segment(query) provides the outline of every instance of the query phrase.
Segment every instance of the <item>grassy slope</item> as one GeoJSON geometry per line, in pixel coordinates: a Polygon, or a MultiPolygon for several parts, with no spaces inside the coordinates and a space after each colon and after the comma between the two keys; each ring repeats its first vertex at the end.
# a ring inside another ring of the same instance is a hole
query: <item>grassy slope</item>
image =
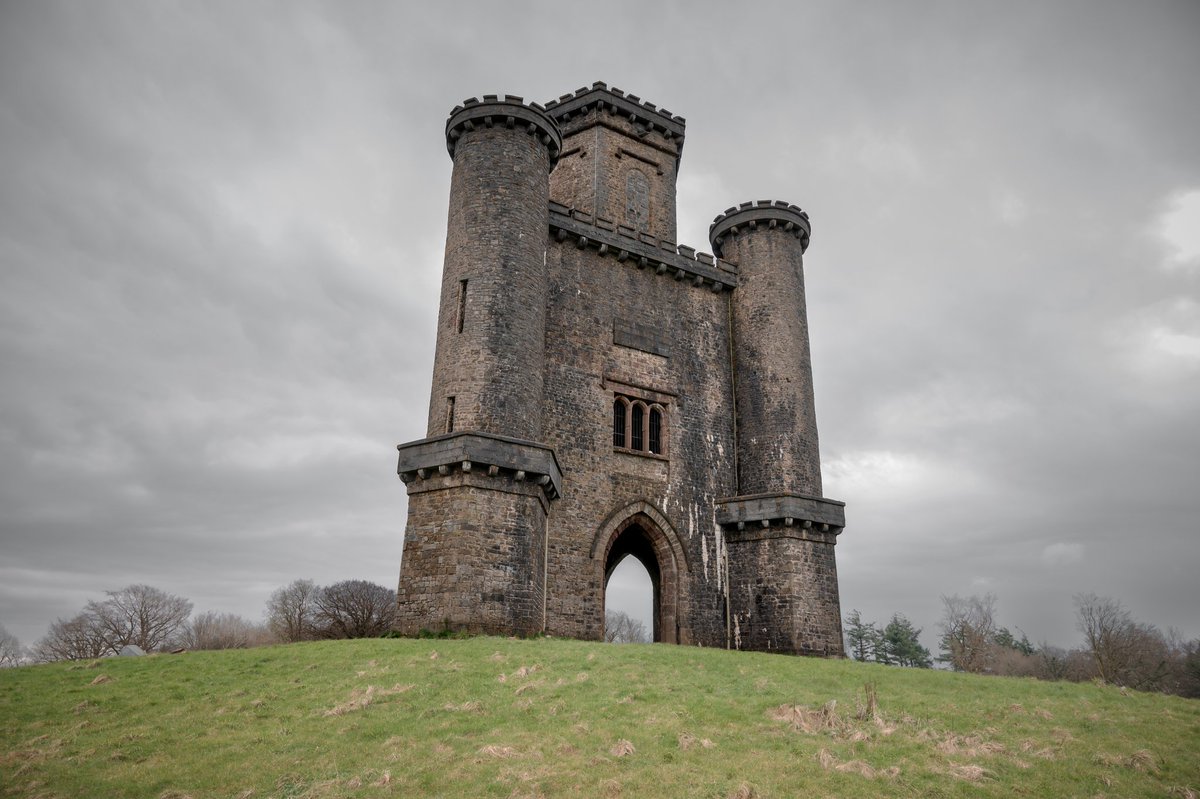
{"type": "Polygon", "coordinates": [[[250,650],[104,660],[95,664],[61,664],[0,671],[0,796],[143,797],[542,796],[1113,796],[1183,796],[1200,788],[1200,702],[1107,688],[896,669],[864,664],[665,646],[618,646],[569,641],[480,638],[469,640],[376,640],[314,643],[250,650]],[[855,718],[868,681],[877,686],[879,720],[855,718]]]}

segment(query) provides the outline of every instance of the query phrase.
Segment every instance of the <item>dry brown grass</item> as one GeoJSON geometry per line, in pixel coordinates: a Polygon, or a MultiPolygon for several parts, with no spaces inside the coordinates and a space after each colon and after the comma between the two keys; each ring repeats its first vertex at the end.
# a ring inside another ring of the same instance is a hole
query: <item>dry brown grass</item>
{"type": "Polygon", "coordinates": [[[104,674],[100,674],[95,678],[91,681],[90,685],[97,685],[112,682],[112,678],[109,676],[104,674]]]}
{"type": "Polygon", "coordinates": [[[705,749],[714,747],[715,743],[706,738],[699,739],[693,735],[687,732],[679,733],[678,740],[678,745],[681,750],[689,750],[698,746],[705,749]]]}
{"type": "Polygon", "coordinates": [[[891,779],[896,777],[901,773],[899,768],[895,766],[884,769],[877,769],[862,760],[839,761],[837,757],[823,747],[817,754],[817,759],[822,769],[827,771],[831,770],[842,773],[853,773],[872,780],[882,778],[891,779]]]}
{"type": "Polygon", "coordinates": [[[1093,762],[1112,768],[1123,768],[1145,773],[1158,773],[1159,769],[1156,758],[1153,753],[1146,749],[1140,749],[1127,756],[1117,755],[1104,752],[1098,752],[1093,757],[1093,762]]]}
{"type": "Polygon", "coordinates": [[[381,699],[398,694],[404,693],[414,688],[413,684],[403,685],[398,684],[389,689],[379,689],[373,685],[368,686],[364,689],[355,689],[347,701],[339,704],[324,712],[325,717],[339,716],[352,712],[362,710],[381,699]]]}
{"type": "Polygon", "coordinates": [[[1057,754],[1053,747],[1044,746],[1039,742],[1029,739],[1025,739],[1019,745],[1020,752],[1042,759],[1051,760],[1056,758],[1057,754]]]}
{"type": "Polygon", "coordinates": [[[828,734],[854,742],[870,740],[874,732],[887,737],[897,730],[897,724],[888,722],[879,710],[872,685],[868,683],[865,701],[858,701],[854,717],[847,717],[838,713],[836,700],[831,700],[818,708],[789,704],[781,705],[768,711],[768,716],[774,720],[786,722],[793,731],[809,734],[828,734]]]}
{"type": "Polygon", "coordinates": [[[520,754],[515,748],[508,746],[489,745],[478,750],[479,754],[492,758],[503,759],[518,757],[520,754]]]}
{"type": "Polygon", "coordinates": [[[956,778],[972,782],[978,782],[986,778],[991,776],[991,772],[975,764],[951,764],[948,769],[948,773],[952,776],[956,778]]]}
{"type": "Polygon", "coordinates": [[[728,795],[728,799],[757,799],[758,795],[753,786],[746,783],[742,783],[732,792],[728,795]]]}
{"type": "Polygon", "coordinates": [[[625,739],[620,739],[610,748],[610,754],[616,757],[623,757],[629,755],[634,754],[636,750],[632,742],[625,739]]]}
{"type": "Polygon", "coordinates": [[[832,730],[841,727],[841,722],[836,713],[836,700],[831,700],[818,709],[806,708],[799,705],[784,704],[780,705],[769,712],[769,716],[774,720],[785,722],[795,731],[811,734],[832,730]]]}
{"type": "Polygon", "coordinates": [[[1156,758],[1153,753],[1146,749],[1140,749],[1129,756],[1126,763],[1128,767],[1138,771],[1154,773],[1158,773],[1159,769],[1156,758]]]}
{"type": "Polygon", "coordinates": [[[995,755],[1005,751],[1004,745],[997,742],[987,740],[978,735],[963,736],[953,735],[948,735],[934,747],[945,756],[961,756],[972,759],[982,756],[995,755]]]}
{"type": "Polygon", "coordinates": [[[472,700],[460,704],[448,703],[443,706],[443,709],[450,712],[476,713],[482,711],[482,703],[478,701],[472,700]]]}

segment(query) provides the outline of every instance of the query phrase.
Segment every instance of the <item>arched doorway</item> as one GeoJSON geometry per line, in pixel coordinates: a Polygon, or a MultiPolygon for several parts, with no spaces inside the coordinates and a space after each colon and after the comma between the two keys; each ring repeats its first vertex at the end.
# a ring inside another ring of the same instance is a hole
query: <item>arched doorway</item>
{"type": "MultiPolygon", "coordinates": [[[[613,571],[626,557],[634,557],[644,566],[651,579],[653,599],[653,638],[654,642],[685,643],[690,636],[681,626],[684,615],[687,566],[685,555],[675,532],[660,511],[645,502],[638,502],[614,512],[598,530],[592,547],[592,557],[597,566],[600,594],[602,598],[613,571]]],[[[602,630],[604,609],[600,606],[602,630]]]]}
{"type": "Polygon", "coordinates": [[[621,532],[613,543],[606,560],[604,581],[606,640],[613,631],[608,628],[611,613],[616,610],[626,613],[632,620],[645,622],[649,641],[661,641],[658,625],[660,602],[659,598],[660,570],[649,539],[643,528],[635,523],[621,532]],[[624,594],[615,595],[617,599],[623,599],[624,603],[618,607],[614,602],[614,592],[624,589],[624,594]],[[624,581],[624,586],[614,587],[614,576],[624,581]],[[649,607],[643,606],[648,593],[649,607]]]}

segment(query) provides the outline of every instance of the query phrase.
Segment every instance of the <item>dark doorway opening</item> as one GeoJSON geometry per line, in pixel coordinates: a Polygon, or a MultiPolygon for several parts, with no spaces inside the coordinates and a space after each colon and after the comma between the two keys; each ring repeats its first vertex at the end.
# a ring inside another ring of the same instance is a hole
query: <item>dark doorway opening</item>
{"type": "Polygon", "coordinates": [[[607,554],[605,564],[604,587],[607,595],[610,580],[620,564],[628,558],[635,558],[644,568],[650,582],[652,630],[648,631],[653,642],[662,642],[661,571],[651,535],[640,525],[635,523],[628,526],[616,535],[607,554]]]}

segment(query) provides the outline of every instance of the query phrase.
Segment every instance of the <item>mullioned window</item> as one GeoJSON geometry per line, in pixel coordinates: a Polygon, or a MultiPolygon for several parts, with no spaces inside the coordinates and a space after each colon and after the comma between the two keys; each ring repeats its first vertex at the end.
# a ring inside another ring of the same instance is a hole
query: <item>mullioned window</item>
{"type": "Polygon", "coordinates": [[[618,450],[647,453],[662,456],[666,456],[666,408],[660,404],[647,402],[638,398],[616,395],[613,401],[613,447],[618,450]]]}

